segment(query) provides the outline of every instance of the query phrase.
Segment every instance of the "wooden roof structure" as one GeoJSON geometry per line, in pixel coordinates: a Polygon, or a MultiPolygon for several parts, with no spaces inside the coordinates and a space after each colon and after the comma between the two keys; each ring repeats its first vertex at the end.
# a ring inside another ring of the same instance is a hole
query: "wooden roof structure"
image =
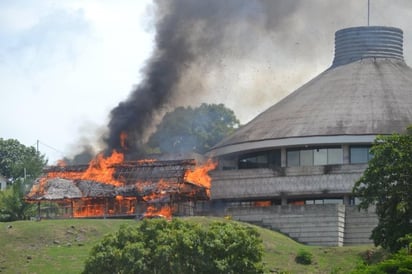
{"type": "Polygon", "coordinates": [[[208,199],[207,192],[205,188],[187,181],[185,177],[187,171],[192,169],[195,165],[195,161],[191,159],[187,160],[157,161],[140,161],[126,162],[109,166],[114,170],[113,179],[122,182],[120,186],[98,181],[79,179],[72,179],[65,174],[84,172],[88,169],[88,165],[57,166],[51,166],[44,169],[43,175],[35,181],[31,190],[26,196],[26,200],[31,201],[76,199],[87,198],[97,198],[102,197],[109,198],[113,198],[117,196],[130,197],[135,197],[147,202],[154,201],[162,196],[174,195],[183,199],[208,199]],[[52,177],[48,176],[53,173],[52,177]]]}

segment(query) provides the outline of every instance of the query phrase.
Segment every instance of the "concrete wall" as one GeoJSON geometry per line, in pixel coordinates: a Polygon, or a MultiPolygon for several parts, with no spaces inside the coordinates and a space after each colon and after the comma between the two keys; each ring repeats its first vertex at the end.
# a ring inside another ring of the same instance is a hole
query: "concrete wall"
{"type": "Polygon", "coordinates": [[[212,178],[211,199],[247,199],[256,198],[304,195],[335,194],[351,193],[355,181],[359,179],[366,165],[330,165],[328,166],[321,166],[281,168],[277,170],[267,169],[254,169],[236,170],[214,171],[210,173],[212,178]]]}
{"type": "Polygon", "coordinates": [[[370,208],[367,210],[360,210],[355,206],[346,206],[345,227],[345,234],[344,245],[366,244],[370,244],[374,242],[370,239],[372,229],[378,224],[378,220],[377,216],[374,211],[374,208],[370,208]]]}
{"type": "Polygon", "coordinates": [[[366,212],[358,212],[356,207],[348,207],[344,205],[332,204],[327,205],[310,205],[298,206],[294,205],[262,207],[232,207],[226,209],[226,214],[232,216],[233,219],[251,223],[275,230],[285,234],[299,242],[311,245],[330,246],[338,246],[356,244],[372,243],[369,239],[370,233],[377,222],[376,216],[372,211],[366,212]]]}

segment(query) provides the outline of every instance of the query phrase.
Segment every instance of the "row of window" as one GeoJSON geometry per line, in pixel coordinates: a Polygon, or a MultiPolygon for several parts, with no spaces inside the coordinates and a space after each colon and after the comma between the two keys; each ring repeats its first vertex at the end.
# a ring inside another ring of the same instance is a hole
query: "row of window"
{"type": "MultiPolygon", "coordinates": [[[[292,149],[287,151],[287,167],[302,166],[330,165],[333,164],[343,164],[343,149],[340,147],[333,147],[331,148],[301,149],[292,149]]],[[[370,147],[368,146],[360,147],[362,146],[351,146],[350,149],[350,163],[353,164],[366,163],[372,158],[372,154],[370,152],[370,147]]]]}
{"type": "MultiPolygon", "coordinates": [[[[329,147],[327,148],[312,148],[290,149],[287,150],[287,167],[308,166],[343,164],[343,149],[340,147],[329,147]]],[[[273,150],[269,151],[257,152],[246,154],[239,158],[238,165],[238,169],[266,168],[281,167],[281,154],[280,150],[273,150]]],[[[350,149],[350,163],[352,164],[367,163],[372,157],[369,146],[352,146],[350,149]]]]}
{"type": "MultiPolygon", "coordinates": [[[[343,197],[332,197],[326,198],[318,197],[320,198],[300,199],[291,199],[287,201],[287,204],[296,205],[330,204],[344,204],[344,200],[343,197]]],[[[226,205],[233,207],[266,207],[274,205],[281,205],[281,199],[275,200],[252,201],[246,201],[230,202],[226,205]]],[[[351,197],[347,202],[351,205],[355,205],[359,204],[359,199],[351,197]]]]}
{"type": "Polygon", "coordinates": [[[302,166],[326,165],[329,164],[343,164],[343,153],[342,148],[322,148],[320,149],[311,149],[289,150],[287,152],[287,167],[302,166]]]}

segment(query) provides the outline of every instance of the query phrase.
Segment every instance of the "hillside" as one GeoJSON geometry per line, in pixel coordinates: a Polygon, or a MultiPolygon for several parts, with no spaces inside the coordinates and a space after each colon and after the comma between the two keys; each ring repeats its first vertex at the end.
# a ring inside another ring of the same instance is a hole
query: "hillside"
{"type": "MultiPolygon", "coordinates": [[[[80,273],[83,268],[83,264],[93,245],[99,241],[105,234],[116,231],[122,224],[133,225],[137,221],[129,220],[68,219],[64,220],[23,221],[7,223],[0,223],[0,273],[80,273]]],[[[302,245],[283,235],[276,232],[258,227],[265,247],[264,261],[269,271],[275,272],[304,273],[349,273],[361,260],[361,255],[374,247],[370,246],[342,247],[315,247],[302,245]],[[297,264],[294,260],[297,253],[303,249],[309,251],[314,256],[312,265],[306,266],[297,264]]],[[[200,217],[184,218],[189,221],[204,224],[223,219],[200,217]]]]}

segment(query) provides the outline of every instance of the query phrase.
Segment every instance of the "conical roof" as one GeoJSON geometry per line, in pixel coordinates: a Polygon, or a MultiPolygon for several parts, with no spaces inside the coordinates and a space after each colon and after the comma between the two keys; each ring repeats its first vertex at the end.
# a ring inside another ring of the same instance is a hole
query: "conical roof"
{"type": "MultiPolygon", "coordinates": [[[[240,144],[261,142],[269,140],[315,136],[360,135],[391,134],[395,132],[401,132],[412,123],[412,70],[403,60],[402,46],[403,34],[400,29],[387,27],[357,27],[338,31],[335,35],[335,58],[331,67],[265,111],[217,145],[214,149],[235,145],[241,150],[240,144]]],[[[249,145],[249,149],[254,147],[249,145]]]]}

